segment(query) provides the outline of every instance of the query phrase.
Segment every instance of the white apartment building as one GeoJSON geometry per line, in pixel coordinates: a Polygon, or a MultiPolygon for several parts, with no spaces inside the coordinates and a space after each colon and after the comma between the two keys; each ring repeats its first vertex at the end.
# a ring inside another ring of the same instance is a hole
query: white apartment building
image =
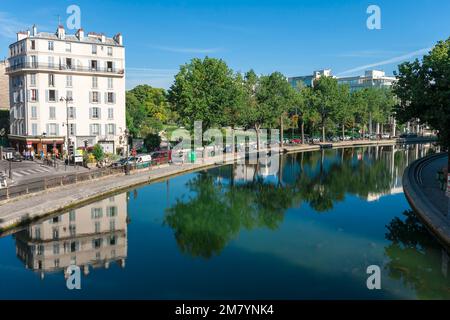
{"type": "Polygon", "coordinates": [[[91,33],[85,34],[83,29],[78,30],[75,35],[67,35],[63,26],[58,26],[56,33],[38,32],[34,25],[31,31],[17,32],[17,41],[9,46],[9,53],[7,73],[10,81],[10,140],[13,146],[20,150],[31,148],[36,152],[64,152],[67,141],[76,148],[99,143],[107,153],[121,153],[125,145],[125,50],[121,33],[109,38],[103,34],[91,33]]]}

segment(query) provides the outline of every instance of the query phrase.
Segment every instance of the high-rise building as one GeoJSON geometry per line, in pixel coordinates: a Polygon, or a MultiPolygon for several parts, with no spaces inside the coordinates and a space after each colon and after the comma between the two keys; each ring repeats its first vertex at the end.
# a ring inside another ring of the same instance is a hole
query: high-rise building
{"type": "Polygon", "coordinates": [[[74,35],[67,34],[63,26],[58,26],[55,33],[38,32],[35,25],[31,31],[17,32],[17,41],[9,46],[9,66],[7,70],[10,86],[10,140],[13,146],[20,149],[31,148],[38,152],[63,152],[67,147],[68,142],[76,148],[86,145],[90,146],[99,143],[107,153],[118,153],[123,151],[125,140],[124,134],[126,129],[125,112],[125,50],[121,33],[109,38],[103,34],[93,33],[85,34],[83,29],[79,29],[74,35]]]}

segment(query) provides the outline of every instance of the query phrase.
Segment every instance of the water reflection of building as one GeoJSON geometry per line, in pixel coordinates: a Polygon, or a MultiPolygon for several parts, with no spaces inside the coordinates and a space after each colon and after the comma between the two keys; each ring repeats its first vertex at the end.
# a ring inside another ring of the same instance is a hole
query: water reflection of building
{"type": "Polygon", "coordinates": [[[402,177],[407,166],[412,162],[427,155],[432,147],[432,144],[411,144],[409,145],[403,145],[381,146],[375,146],[373,150],[375,159],[377,160],[381,157],[383,157],[390,171],[391,179],[391,184],[390,189],[384,192],[374,193],[369,193],[366,200],[369,201],[374,201],[378,200],[383,196],[399,194],[403,193],[402,177]],[[397,153],[398,153],[404,157],[395,159],[397,153]]]}
{"type": "Polygon", "coordinates": [[[32,224],[16,234],[16,247],[17,255],[24,263],[26,267],[40,273],[42,278],[46,273],[64,271],[71,265],[78,265],[86,276],[90,272],[90,268],[108,268],[112,262],[117,262],[121,267],[125,267],[125,260],[127,256],[127,194],[123,193],[103,200],[40,222],[32,224]]]}

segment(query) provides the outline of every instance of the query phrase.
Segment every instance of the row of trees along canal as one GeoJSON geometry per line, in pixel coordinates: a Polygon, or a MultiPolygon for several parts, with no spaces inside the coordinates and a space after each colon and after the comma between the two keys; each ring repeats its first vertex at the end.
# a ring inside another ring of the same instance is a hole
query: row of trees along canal
{"type": "Polygon", "coordinates": [[[181,66],[169,91],[144,85],[139,86],[127,92],[127,124],[132,136],[144,138],[147,146],[151,148],[158,144],[157,131],[183,126],[188,129],[193,129],[194,121],[202,121],[204,130],[216,127],[255,129],[257,137],[261,128],[280,128],[283,135],[283,129],[298,128],[304,141],[305,132],[311,136],[318,135],[324,140],[327,135],[343,135],[357,132],[361,134],[372,133],[374,123],[383,130],[393,117],[397,118],[400,126],[413,119],[420,118],[421,123],[426,124],[439,131],[439,137],[444,148],[449,146],[450,65],[450,39],[439,42],[421,61],[417,60],[399,65],[397,74],[399,81],[392,89],[368,88],[362,90],[351,92],[348,86],[339,84],[336,79],[329,77],[322,77],[315,82],[313,88],[307,87],[292,88],[283,74],[277,72],[267,75],[258,75],[252,70],[245,73],[235,72],[222,60],[206,57],[202,59],[193,59],[188,63],[181,66]]]}

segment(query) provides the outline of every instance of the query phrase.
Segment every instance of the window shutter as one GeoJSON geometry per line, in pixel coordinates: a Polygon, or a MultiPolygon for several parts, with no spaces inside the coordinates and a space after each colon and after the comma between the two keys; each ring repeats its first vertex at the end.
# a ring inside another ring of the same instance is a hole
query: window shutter
{"type": "Polygon", "coordinates": [[[108,92],[105,92],[104,97],[105,101],[104,99],[105,103],[108,103],[108,92]]]}
{"type": "Polygon", "coordinates": [[[59,136],[59,124],[57,124],[55,125],[56,129],[56,136],[59,136]]]}
{"type": "Polygon", "coordinates": [[[76,128],[76,124],[73,124],[73,135],[76,136],[77,132],[76,128]]]}
{"type": "Polygon", "coordinates": [[[49,135],[49,124],[46,124],[46,134],[49,135]]]}
{"type": "Polygon", "coordinates": [[[55,90],[55,101],[58,102],[59,101],[58,96],[58,90],[55,90]]]}
{"type": "Polygon", "coordinates": [[[101,94],[99,91],[97,97],[98,95],[98,102],[100,105],[101,101],[101,94]]]}
{"type": "Polygon", "coordinates": [[[116,93],[113,93],[113,102],[115,105],[116,101],[116,93]]]}
{"type": "Polygon", "coordinates": [[[74,106],[72,110],[73,110],[73,118],[76,119],[76,109],[74,106]]]}
{"type": "Polygon", "coordinates": [[[115,137],[116,133],[116,124],[113,124],[113,134],[115,137]]]}
{"type": "Polygon", "coordinates": [[[36,89],[36,101],[39,102],[39,90],[36,89]]]}
{"type": "Polygon", "coordinates": [[[93,101],[93,93],[91,92],[89,92],[89,100],[91,104],[93,101]]]}
{"type": "Polygon", "coordinates": [[[93,115],[93,108],[89,108],[89,118],[92,119],[93,115]]]}
{"type": "Polygon", "coordinates": [[[46,102],[49,102],[49,90],[46,90],[46,102]]]}
{"type": "Polygon", "coordinates": [[[105,135],[109,135],[108,128],[108,124],[105,124],[105,135]]]}
{"type": "Polygon", "coordinates": [[[92,126],[94,125],[90,124],[89,126],[89,130],[91,137],[93,134],[93,127],[92,126]]]}
{"type": "Polygon", "coordinates": [[[30,102],[31,102],[31,91],[29,90],[27,90],[27,101],[30,102]]]}
{"type": "Polygon", "coordinates": [[[101,108],[98,108],[98,119],[101,119],[101,108]]]}

